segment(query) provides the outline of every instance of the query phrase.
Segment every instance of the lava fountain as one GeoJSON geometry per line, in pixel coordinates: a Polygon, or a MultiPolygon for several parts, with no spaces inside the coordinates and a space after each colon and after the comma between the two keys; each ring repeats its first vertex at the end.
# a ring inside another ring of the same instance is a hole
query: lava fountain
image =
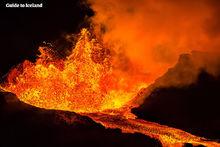
{"type": "Polygon", "coordinates": [[[92,36],[87,29],[82,29],[78,41],[73,49],[71,54],[65,59],[56,59],[50,51],[52,49],[40,47],[39,50],[41,53],[35,64],[27,61],[20,65],[16,68],[12,69],[8,76],[8,82],[6,85],[5,89],[14,93],[18,96],[20,100],[35,106],[48,109],[55,109],[79,112],[100,112],[111,109],[119,109],[123,107],[132,106],[131,102],[141,88],[148,86],[148,80],[145,75],[137,74],[129,74],[115,66],[117,61],[117,54],[106,48],[94,38],[92,36]]]}

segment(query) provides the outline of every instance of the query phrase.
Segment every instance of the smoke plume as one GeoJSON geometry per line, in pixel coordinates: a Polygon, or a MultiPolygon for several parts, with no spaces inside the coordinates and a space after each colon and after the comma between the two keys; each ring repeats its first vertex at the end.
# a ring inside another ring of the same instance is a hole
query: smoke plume
{"type": "Polygon", "coordinates": [[[216,75],[215,64],[219,62],[220,44],[220,2],[217,0],[168,0],[111,0],[88,0],[92,8],[95,12],[95,15],[92,19],[97,34],[102,36],[104,43],[112,45],[116,53],[117,52],[122,52],[126,57],[127,61],[133,65],[138,72],[146,74],[150,76],[152,81],[154,80],[166,72],[168,68],[169,68],[176,64],[180,55],[187,53],[191,54],[192,51],[204,52],[206,57],[197,57],[195,61],[193,60],[194,64],[198,64],[198,67],[205,68],[212,73],[216,75]],[[211,59],[210,63],[213,63],[213,67],[209,67],[206,62],[210,57],[211,59]]]}

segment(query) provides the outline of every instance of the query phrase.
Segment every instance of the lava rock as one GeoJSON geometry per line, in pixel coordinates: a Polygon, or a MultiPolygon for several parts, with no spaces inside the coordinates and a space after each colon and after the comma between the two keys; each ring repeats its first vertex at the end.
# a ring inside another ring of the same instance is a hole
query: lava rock
{"type": "Polygon", "coordinates": [[[35,107],[24,103],[18,100],[14,94],[4,92],[0,92],[0,97],[0,146],[29,146],[34,147],[45,146],[49,147],[50,146],[63,146],[105,146],[109,147],[116,146],[158,146],[158,147],[162,144],[158,141],[141,134],[136,133],[134,134],[123,133],[118,129],[106,129],[101,125],[96,123],[91,119],[85,116],[82,116],[73,112],[60,111],[56,110],[47,110],[35,107]]]}
{"type": "Polygon", "coordinates": [[[154,83],[154,88],[151,93],[145,99],[143,103],[140,107],[133,109],[132,112],[138,116],[138,118],[144,119],[150,121],[158,122],[158,123],[170,126],[181,129],[196,135],[212,139],[220,139],[220,111],[219,107],[220,101],[220,94],[219,90],[220,84],[220,77],[215,77],[211,75],[204,71],[201,71],[196,82],[187,86],[179,87],[156,87],[157,83],[154,83]]]}

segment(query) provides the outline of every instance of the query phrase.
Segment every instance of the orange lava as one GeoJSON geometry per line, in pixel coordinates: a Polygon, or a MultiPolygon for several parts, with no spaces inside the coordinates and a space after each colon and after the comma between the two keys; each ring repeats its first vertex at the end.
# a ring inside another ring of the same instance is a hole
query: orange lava
{"type": "Polygon", "coordinates": [[[120,129],[125,133],[140,133],[159,140],[162,144],[165,147],[180,147],[184,146],[185,143],[190,143],[196,146],[203,145],[209,147],[219,147],[220,143],[205,139],[206,138],[196,136],[178,129],[155,123],[143,120],[138,119],[126,118],[120,115],[111,115],[99,113],[93,113],[89,114],[83,114],[90,117],[96,122],[101,124],[107,128],[116,129],[120,129]]]}
{"type": "Polygon", "coordinates": [[[35,63],[33,63],[26,61],[21,65],[16,68],[12,69],[8,76],[8,81],[7,86],[3,89],[15,93],[21,101],[39,107],[49,109],[55,109],[79,112],[98,112],[110,109],[118,109],[124,107],[131,106],[131,102],[140,89],[148,86],[146,76],[139,74],[133,74],[127,70],[122,70],[116,66],[121,62],[116,53],[109,49],[107,49],[93,37],[87,29],[82,29],[77,42],[70,55],[63,60],[55,58],[49,51],[51,49],[40,47],[39,49],[41,53],[39,57],[35,63]]]}

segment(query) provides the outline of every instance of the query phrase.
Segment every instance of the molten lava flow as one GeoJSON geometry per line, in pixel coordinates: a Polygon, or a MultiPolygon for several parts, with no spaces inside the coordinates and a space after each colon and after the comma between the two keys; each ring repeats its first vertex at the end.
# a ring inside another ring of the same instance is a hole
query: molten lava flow
{"type": "Polygon", "coordinates": [[[111,115],[99,113],[93,113],[95,114],[90,113],[92,114],[83,114],[90,117],[95,121],[98,123],[100,123],[107,128],[110,128],[114,129],[119,128],[123,131],[121,132],[130,133],[139,133],[144,134],[153,138],[159,139],[163,146],[167,147],[170,146],[175,147],[179,147],[184,146],[184,143],[190,143],[196,146],[199,145],[203,145],[209,147],[219,147],[220,143],[214,142],[201,137],[198,137],[191,134],[178,129],[173,128],[163,125],[138,119],[134,119],[126,118],[122,116],[118,115],[111,115]]]}
{"type": "Polygon", "coordinates": [[[88,116],[97,122],[108,128],[118,128],[125,132],[131,133],[138,132],[160,140],[164,146],[170,145],[174,145],[178,146],[186,143],[201,144],[211,146],[215,146],[219,145],[218,143],[205,141],[204,138],[197,137],[183,131],[154,123],[136,119],[130,110],[135,104],[136,97],[143,87],[147,87],[149,82],[153,80],[146,77],[146,75],[137,71],[132,64],[125,63],[126,59],[127,58],[117,53],[117,51],[107,49],[96,39],[91,36],[87,29],[82,29],[78,41],[73,49],[72,53],[64,60],[54,56],[50,49],[41,47],[40,50],[41,54],[35,63],[27,61],[15,68],[11,70],[8,76],[8,81],[5,85],[0,87],[8,91],[15,93],[21,101],[39,107],[49,109],[54,109],[72,111],[88,116]]]}
{"type": "Polygon", "coordinates": [[[49,53],[48,48],[39,48],[41,54],[35,63],[33,63],[26,61],[21,65],[11,71],[8,77],[8,83],[5,89],[16,94],[21,101],[39,107],[49,109],[55,109],[79,112],[98,112],[110,109],[116,109],[131,105],[132,100],[140,89],[147,86],[145,79],[138,75],[129,75],[125,72],[114,66],[115,60],[112,51],[103,47],[97,40],[91,37],[91,35],[87,29],[82,29],[78,41],[73,49],[72,53],[64,60],[55,58],[53,54],[49,53]]]}

